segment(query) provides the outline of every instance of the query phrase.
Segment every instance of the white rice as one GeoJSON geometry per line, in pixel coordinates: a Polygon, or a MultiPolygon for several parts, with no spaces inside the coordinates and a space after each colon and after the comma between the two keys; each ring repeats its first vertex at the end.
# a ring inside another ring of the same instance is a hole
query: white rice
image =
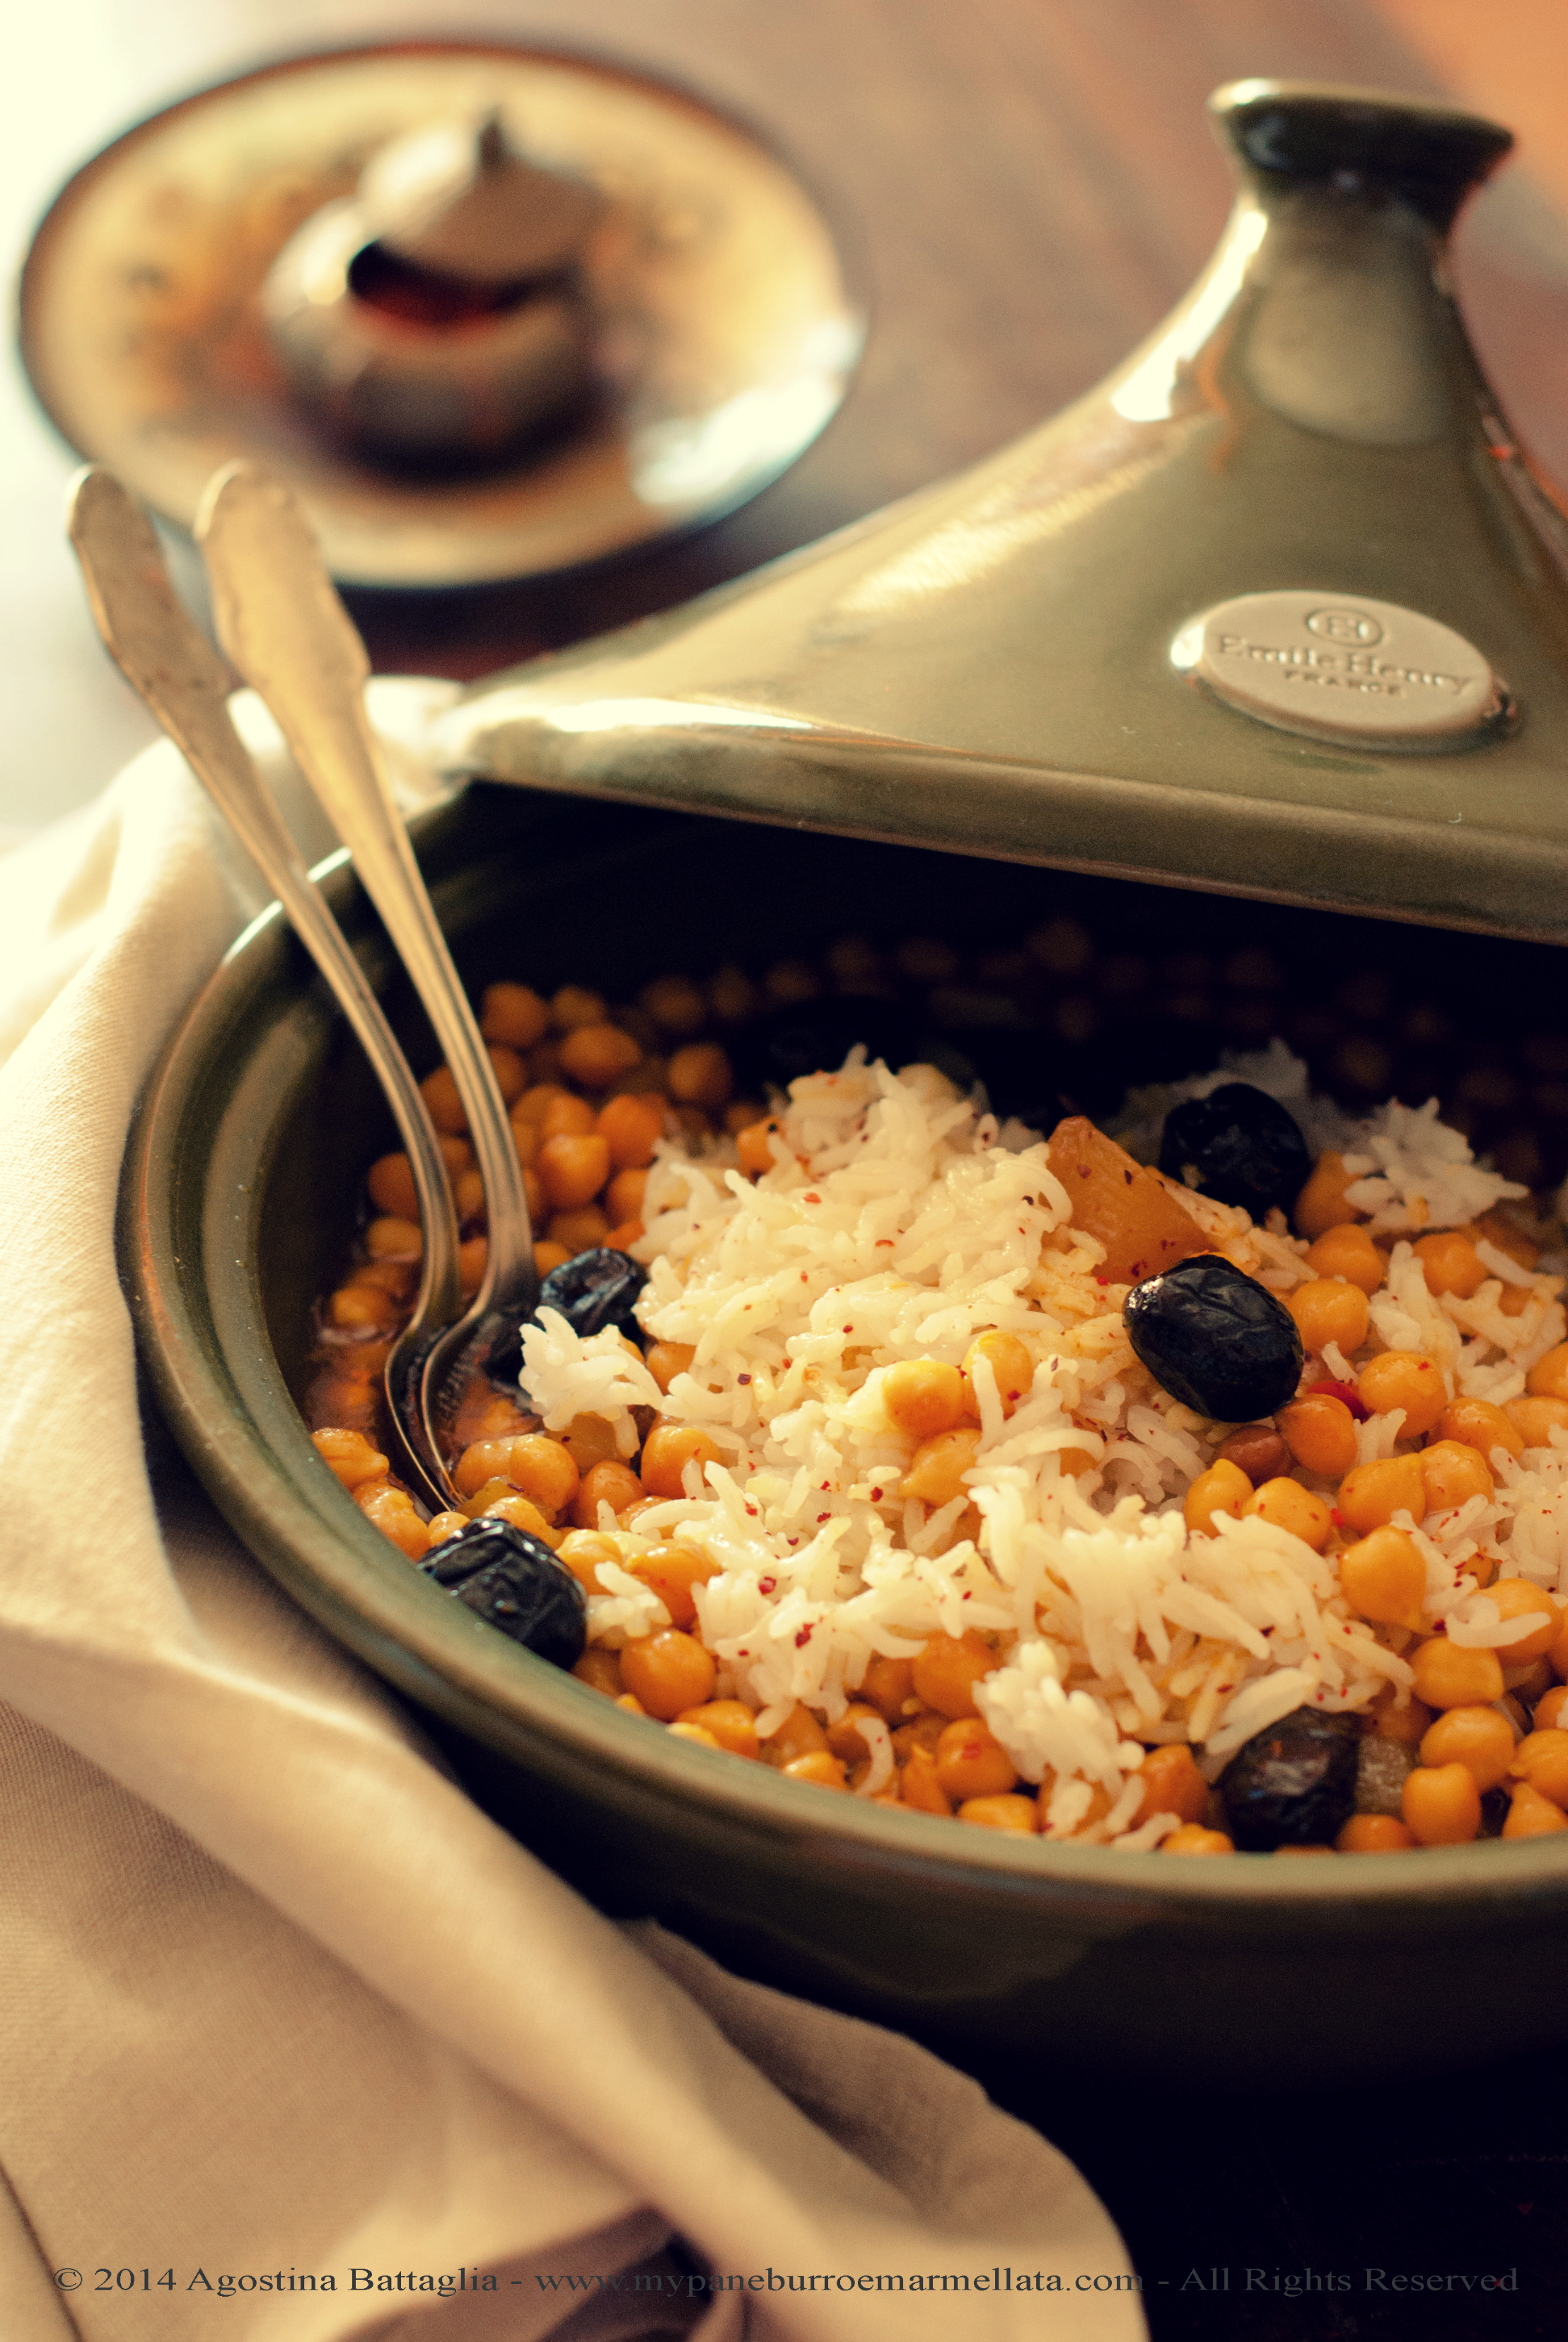
{"type": "MultiPolygon", "coordinates": [[[[661,1147],[644,1196],[643,1326],[695,1354],[666,1394],[614,1332],[582,1340],[553,1312],[524,1331],[524,1388],[549,1430],[584,1412],[610,1418],[623,1455],[637,1449],[640,1407],[707,1430],[723,1457],[625,1529],[601,1516],[628,1561],[655,1540],[679,1536],[719,1566],[695,1594],[700,1636],[719,1664],[717,1696],[744,1697],[766,1738],[800,1701],[834,1722],[854,1696],[873,1656],[914,1656],[932,1634],[992,1637],[1002,1662],[976,1690],[981,1713],[1027,1782],[1053,1776],[1045,1834],[1140,1847],[1159,1843],[1174,1815],[1134,1828],[1145,1745],[1191,1741],[1212,1774],[1242,1741],[1302,1704],[1360,1711],[1387,1685],[1409,1686],[1412,1635],[1350,1616],[1331,1559],[1263,1520],[1218,1517],[1213,1537],[1188,1535],[1181,1498],[1225,1434],[1160,1389],[1131,1352],[1121,1316],[1127,1287],[1098,1280],[1104,1247],[1077,1229],[1038,1135],[997,1122],[928,1066],[894,1075],[854,1051],[842,1070],[793,1085],[773,1169],[754,1183],[736,1169],[733,1141],[661,1147]],[[881,1400],[886,1368],[904,1358],[960,1363],[979,1331],[1014,1332],[1036,1361],[1033,1388],[1005,1420],[990,1376],[977,1376],[980,1441],[965,1498],[934,1511],[900,1493],[910,1454],[881,1400]]],[[[1379,1347],[1413,1348],[1434,1360],[1451,1394],[1514,1396],[1531,1364],[1565,1336],[1560,1278],[1531,1274],[1487,1246],[1488,1281],[1470,1302],[1429,1294],[1419,1256],[1398,1241],[1365,1350],[1328,1362],[1347,1377],[1379,1347]],[[1522,1316],[1502,1314],[1503,1286],[1530,1289],[1522,1316]]],[[[1483,1169],[1434,1111],[1392,1106],[1359,1126],[1307,1099],[1304,1069],[1278,1044],[1204,1080],[1258,1079],[1363,1174],[1351,1196],[1378,1230],[1455,1225],[1523,1190],[1483,1169]]],[[[1494,1495],[1413,1526],[1428,1560],[1428,1617],[1461,1640],[1506,1646],[1524,1627],[1503,1623],[1463,1565],[1479,1554],[1555,1593],[1568,1594],[1568,1438],[1502,1466],[1494,1495]]],[[[1280,1293],[1310,1276],[1301,1241],[1183,1190],[1212,1246],[1280,1293]]],[[[590,1635],[611,1647],[668,1623],[663,1604],[626,1571],[590,1604],[590,1635]]],[[[1403,1419],[1391,1414],[1360,1426],[1363,1460],[1395,1452],[1403,1419]]],[[[863,1795],[891,1779],[893,1753],[879,1738],[863,1795]]]]}

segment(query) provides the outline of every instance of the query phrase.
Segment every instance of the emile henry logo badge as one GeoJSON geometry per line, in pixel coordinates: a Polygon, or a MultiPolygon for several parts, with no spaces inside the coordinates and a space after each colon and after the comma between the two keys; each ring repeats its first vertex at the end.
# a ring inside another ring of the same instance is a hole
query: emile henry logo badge
{"type": "Polygon", "coordinates": [[[1458,633],[1425,615],[1374,599],[1349,599],[1291,589],[1247,595],[1215,606],[1184,626],[1170,647],[1176,671],[1205,686],[1226,704],[1276,727],[1345,743],[1392,748],[1460,747],[1482,736],[1508,713],[1507,693],[1483,656],[1458,633]]]}

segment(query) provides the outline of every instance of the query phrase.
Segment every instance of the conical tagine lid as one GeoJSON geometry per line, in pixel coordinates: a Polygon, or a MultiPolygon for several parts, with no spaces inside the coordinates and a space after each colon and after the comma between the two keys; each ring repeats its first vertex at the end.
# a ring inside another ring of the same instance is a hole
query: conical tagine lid
{"type": "Polygon", "coordinates": [[[455,711],[448,741],[454,767],[524,783],[1243,894],[1568,941],[1568,524],[1519,454],[1477,365],[1448,289],[1444,244],[1455,211],[1511,145],[1505,130],[1438,106],[1354,90],[1253,81],[1222,89],[1211,103],[1242,180],[1235,209],[1209,268],[1171,318],[1116,373],[1072,408],[968,473],[664,616],[475,686],[455,711]]]}

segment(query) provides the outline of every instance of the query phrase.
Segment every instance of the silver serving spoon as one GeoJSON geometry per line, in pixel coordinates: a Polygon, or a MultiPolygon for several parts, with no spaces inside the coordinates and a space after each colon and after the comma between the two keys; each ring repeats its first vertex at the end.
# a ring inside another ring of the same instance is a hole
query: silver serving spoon
{"type": "Polygon", "coordinates": [[[347,848],[435,1031],[468,1123],[488,1212],[487,1263],[479,1291],[467,1314],[439,1335],[424,1355],[418,1378],[417,1405],[432,1446],[439,1456],[450,1452],[457,1410],[471,1377],[488,1372],[514,1382],[518,1365],[518,1327],[535,1306],[539,1289],[531,1225],[515,1143],[486,1049],[447,949],[392,794],[380,746],[367,721],[363,696],[370,668],[363,644],[326,572],[309,524],[287,489],[257,468],[239,461],[215,474],[205,494],[195,529],[213,589],[217,633],[231,660],[269,707],[300,767],[347,848]]]}
{"type": "Polygon", "coordinates": [[[275,893],[354,1030],[384,1091],[409,1157],[424,1231],[424,1253],[413,1317],[389,1354],[384,1379],[393,1423],[405,1452],[397,1460],[419,1491],[440,1510],[454,1501],[441,1454],[425,1435],[420,1403],[423,1356],[433,1330],[450,1324],[461,1310],[457,1225],[438,1139],[415,1079],[358,962],[309,874],[267,788],[235,729],[226,704],[235,679],[188,615],[171,585],[156,536],[145,515],[111,472],[94,466],[78,473],[70,489],[67,524],[97,627],[113,658],[185,757],[275,893]]]}

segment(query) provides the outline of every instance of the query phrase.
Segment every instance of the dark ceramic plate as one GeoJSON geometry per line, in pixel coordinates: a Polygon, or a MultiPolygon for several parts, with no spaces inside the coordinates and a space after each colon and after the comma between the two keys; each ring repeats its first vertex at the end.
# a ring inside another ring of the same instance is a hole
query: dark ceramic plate
{"type": "MultiPolygon", "coordinates": [[[[1568,2031],[1568,1838],[1323,1861],[1179,1860],[1015,1839],[787,1783],[768,1768],[683,1745],[511,1644],[414,1571],[364,1518],[315,1453],[290,1392],[303,1378],[309,1305],[340,1265],[365,1166],[391,1141],[384,1108],[330,1001],[280,916],[266,915],[241,938],[175,1034],[145,1097],[123,1176],[123,1253],[141,1340],[164,1408],[193,1466],[245,1543],[303,1606],[422,1710],[478,1800],[573,1884],[615,1915],[654,1915],[750,1975],[934,2038],[962,2057],[966,2044],[1037,2049],[1081,2064],[1240,2084],[1357,2077],[1427,2066],[1432,2054],[1483,2060],[1568,2031]]],[[[589,981],[621,997],[656,972],[819,949],[849,928],[888,938],[931,931],[983,946],[1069,906],[1121,921],[1141,946],[1153,926],[1220,949],[1238,906],[959,858],[475,786],[416,826],[420,854],[465,980],[589,981]]],[[[350,874],[338,867],[326,884],[419,1067],[434,1062],[431,1040],[350,874]]]]}

